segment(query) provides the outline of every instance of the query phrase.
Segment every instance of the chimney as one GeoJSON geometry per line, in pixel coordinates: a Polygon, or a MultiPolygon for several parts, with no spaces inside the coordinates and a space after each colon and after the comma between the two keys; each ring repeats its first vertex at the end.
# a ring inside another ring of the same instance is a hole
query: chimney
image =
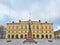
{"type": "Polygon", "coordinates": [[[21,22],[21,20],[18,21],[21,22]]]}
{"type": "Polygon", "coordinates": [[[47,23],[47,21],[44,22],[47,23]]]}
{"type": "Polygon", "coordinates": [[[14,23],[14,21],[11,22],[14,23]]]}
{"type": "Polygon", "coordinates": [[[38,21],[41,22],[41,20],[38,21]]]}

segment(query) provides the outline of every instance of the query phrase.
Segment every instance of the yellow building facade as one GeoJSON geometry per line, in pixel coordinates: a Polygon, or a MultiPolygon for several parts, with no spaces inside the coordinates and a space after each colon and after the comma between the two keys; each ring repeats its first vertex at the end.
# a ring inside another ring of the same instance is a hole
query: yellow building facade
{"type": "Polygon", "coordinates": [[[30,22],[31,26],[32,38],[36,39],[40,38],[38,39],[47,39],[54,38],[54,37],[53,24],[51,23],[47,23],[47,20],[45,23],[41,23],[40,19],[39,21],[33,21],[29,20],[27,21],[23,21],[19,20],[19,23],[11,22],[13,23],[7,23],[6,28],[6,39],[21,39],[22,38],[23,39],[28,37],[29,25],[30,22]]]}

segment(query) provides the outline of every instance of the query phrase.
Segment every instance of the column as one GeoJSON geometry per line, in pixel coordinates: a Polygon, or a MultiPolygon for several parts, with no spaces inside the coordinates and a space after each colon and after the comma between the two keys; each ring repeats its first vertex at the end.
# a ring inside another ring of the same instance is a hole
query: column
{"type": "Polygon", "coordinates": [[[40,40],[41,39],[41,35],[39,35],[40,40]]]}
{"type": "Polygon", "coordinates": [[[16,39],[16,34],[14,34],[14,39],[16,39]]]}
{"type": "Polygon", "coordinates": [[[8,39],[8,34],[6,34],[6,39],[8,39]]]}
{"type": "Polygon", "coordinates": [[[54,38],[54,34],[52,34],[52,38],[54,38]]]}
{"type": "Polygon", "coordinates": [[[18,34],[18,38],[20,39],[20,34],[18,34]]]}
{"type": "Polygon", "coordinates": [[[10,34],[10,39],[12,39],[12,34],[10,34]]]}
{"type": "Polygon", "coordinates": [[[46,35],[44,33],[44,39],[46,39],[46,35]]]}
{"type": "Polygon", "coordinates": [[[50,36],[48,33],[48,38],[49,40],[50,36]]]}

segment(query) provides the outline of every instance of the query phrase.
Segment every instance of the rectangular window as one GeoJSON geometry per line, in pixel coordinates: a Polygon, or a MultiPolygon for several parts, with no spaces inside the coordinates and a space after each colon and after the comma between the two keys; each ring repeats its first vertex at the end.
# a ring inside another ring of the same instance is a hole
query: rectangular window
{"type": "Polygon", "coordinates": [[[49,29],[51,29],[51,26],[49,26],[49,29]]]}
{"type": "Polygon", "coordinates": [[[37,29],[39,29],[39,26],[37,26],[37,29]]]}
{"type": "Polygon", "coordinates": [[[33,30],[35,28],[34,24],[33,26],[33,30]]]}
{"type": "Polygon", "coordinates": [[[18,29],[18,26],[15,27],[18,29]]]}
{"type": "Polygon", "coordinates": [[[14,26],[12,26],[12,29],[14,29],[14,26]]]}
{"type": "Polygon", "coordinates": [[[43,30],[43,26],[41,26],[42,28],[43,30]]]}
{"type": "Polygon", "coordinates": [[[23,29],[23,26],[21,24],[21,29],[23,29]]]}
{"type": "Polygon", "coordinates": [[[47,26],[45,26],[45,29],[47,29],[47,26]]]}
{"type": "Polygon", "coordinates": [[[10,30],[10,25],[9,28],[10,30]]]}

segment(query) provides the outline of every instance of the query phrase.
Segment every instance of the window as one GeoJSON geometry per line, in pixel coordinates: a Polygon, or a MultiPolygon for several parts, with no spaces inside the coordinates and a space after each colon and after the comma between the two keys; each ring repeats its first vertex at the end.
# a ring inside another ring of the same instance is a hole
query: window
{"type": "Polygon", "coordinates": [[[21,24],[21,29],[23,29],[23,26],[21,24]]]}
{"type": "Polygon", "coordinates": [[[10,30],[10,25],[9,28],[10,30]]]}
{"type": "Polygon", "coordinates": [[[35,31],[32,32],[35,33],[35,31]]]}
{"type": "Polygon", "coordinates": [[[43,30],[43,25],[42,28],[43,30]]]}
{"type": "Polygon", "coordinates": [[[12,35],[12,40],[14,37],[14,35],[12,35]]]}
{"type": "Polygon", "coordinates": [[[27,34],[25,34],[25,38],[27,38],[27,34]]]}
{"type": "Polygon", "coordinates": [[[45,26],[45,29],[47,29],[47,26],[45,26]]]}
{"type": "Polygon", "coordinates": [[[24,32],[27,33],[27,31],[24,32]]]}
{"type": "Polygon", "coordinates": [[[39,35],[37,35],[37,38],[39,38],[39,35]]]}
{"type": "Polygon", "coordinates": [[[51,29],[51,26],[49,26],[49,29],[51,29]]]}
{"type": "Polygon", "coordinates": [[[14,31],[11,32],[14,33],[14,31]]]}
{"type": "Polygon", "coordinates": [[[19,36],[22,38],[23,38],[23,35],[19,36]]]}
{"type": "Polygon", "coordinates": [[[18,29],[18,26],[15,27],[18,29]]]}
{"type": "Polygon", "coordinates": [[[39,26],[37,26],[37,29],[39,29],[39,26]]]}
{"type": "Polygon", "coordinates": [[[50,32],[51,34],[51,31],[50,32]]]}
{"type": "Polygon", "coordinates": [[[35,28],[34,24],[33,26],[33,30],[35,28]]]}
{"type": "Polygon", "coordinates": [[[12,29],[14,29],[14,26],[12,26],[12,29]]]}
{"type": "Polygon", "coordinates": [[[46,37],[48,40],[48,35],[46,33],[46,37]]]}
{"type": "Polygon", "coordinates": [[[35,38],[35,34],[33,34],[33,38],[35,38]]]}
{"type": "Polygon", "coordinates": [[[18,38],[18,33],[16,36],[17,40],[18,38]]]}

